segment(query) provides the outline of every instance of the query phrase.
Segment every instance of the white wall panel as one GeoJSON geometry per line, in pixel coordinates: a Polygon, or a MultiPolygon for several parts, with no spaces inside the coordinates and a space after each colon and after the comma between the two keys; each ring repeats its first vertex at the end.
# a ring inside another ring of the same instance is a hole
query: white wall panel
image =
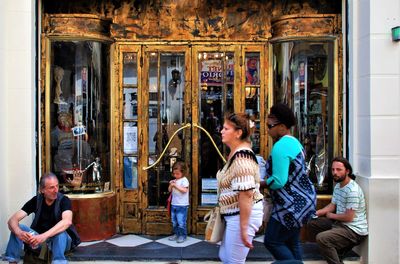
{"type": "Polygon", "coordinates": [[[357,18],[358,19],[358,23],[351,25],[356,27],[355,30],[357,31],[358,39],[369,38],[370,32],[370,19],[369,15],[371,11],[370,8],[370,1],[368,0],[365,0],[361,1],[353,1],[357,3],[350,3],[356,5],[357,5],[358,13],[359,14],[357,18]]]}
{"type": "Polygon", "coordinates": [[[400,169],[400,156],[395,156],[389,157],[385,156],[381,157],[378,156],[371,159],[370,160],[371,166],[371,170],[372,176],[373,174],[375,178],[398,178],[398,176],[400,169]]]}
{"type": "Polygon", "coordinates": [[[350,101],[351,114],[349,118],[354,126],[354,131],[350,132],[350,142],[353,142],[349,151],[352,158],[355,172],[362,175],[359,181],[367,197],[368,217],[370,232],[369,239],[362,245],[363,263],[399,263],[400,238],[400,172],[400,112],[399,108],[400,96],[400,87],[399,83],[400,75],[400,43],[393,43],[390,38],[390,28],[398,24],[400,16],[400,2],[396,0],[383,0],[381,1],[347,1],[349,8],[349,14],[354,13],[358,16],[348,16],[350,29],[349,42],[349,59],[354,69],[350,71],[349,81],[351,92],[354,96],[350,101]],[[360,45],[354,45],[358,41],[360,45]]]}
{"type": "Polygon", "coordinates": [[[25,0],[18,1],[10,0],[2,0],[0,6],[0,31],[2,35],[1,41],[0,80],[0,110],[1,114],[0,121],[2,125],[0,129],[0,173],[3,177],[0,189],[1,197],[0,209],[1,213],[0,220],[0,252],[4,253],[9,234],[6,224],[7,219],[16,211],[36,192],[35,170],[35,130],[34,126],[35,118],[35,72],[34,57],[35,44],[34,37],[35,33],[34,14],[35,1],[25,0]]]}
{"type": "Polygon", "coordinates": [[[358,116],[357,118],[364,117],[369,117],[370,113],[370,102],[371,98],[370,91],[370,78],[369,76],[365,76],[363,77],[359,77],[357,81],[358,81],[357,89],[355,95],[356,97],[357,95],[357,102],[358,102],[362,101],[362,103],[357,103],[359,104],[353,106],[356,107],[356,112],[358,116]]]}
{"type": "Polygon", "coordinates": [[[375,156],[387,156],[400,155],[400,139],[399,135],[400,127],[400,117],[397,116],[393,117],[389,117],[382,116],[378,117],[372,117],[371,122],[371,154],[375,156]]]}
{"type": "Polygon", "coordinates": [[[370,71],[371,58],[370,51],[371,50],[369,37],[365,35],[365,37],[358,39],[358,44],[356,47],[355,53],[356,52],[363,55],[357,57],[358,61],[357,60],[358,73],[357,71],[358,76],[354,76],[359,78],[362,77],[369,77],[371,72],[370,71]]]}
{"type": "Polygon", "coordinates": [[[371,97],[374,102],[371,106],[371,112],[375,115],[400,115],[400,77],[396,75],[390,76],[383,75],[385,76],[374,76],[371,80],[371,97]]]}
{"type": "Polygon", "coordinates": [[[370,143],[371,137],[371,128],[370,130],[371,125],[371,121],[369,118],[362,116],[364,117],[358,117],[357,120],[357,124],[359,131],[360,134],[358,139],[359,143],[359,148],[357,152],[364,156],[366,155],[370,155],[371,151],[371,147],[370,143]]]}
{"type": "Polygon", "coordinates": [[[371,74],[376,75],[394,75],[398,74],[400,65],[399,66],[400,51],[396,47],[392,41],[389,34],[385,36],[378,36],[380,37],[375,36],[370,40],[371,44],[371,74]]]}
{"type": "Polygon", "coordinates": [[[371,19],[370,24],[371,30],[371,34],[379,34],[390,35],[390,30],[392,27],[400,25],[400,19],[399,15],[400,5],[400,1],[396,0],[388,0],[384,1],[371,1],[371,10],[374,10],[371,14],[371,19]]]}

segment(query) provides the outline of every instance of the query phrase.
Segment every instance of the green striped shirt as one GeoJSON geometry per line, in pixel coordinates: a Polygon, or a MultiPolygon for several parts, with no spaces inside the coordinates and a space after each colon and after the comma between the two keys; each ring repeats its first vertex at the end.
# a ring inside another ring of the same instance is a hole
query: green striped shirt
{"type": "Polygon", "coordinates": [[[368,228],[366,216],[366,209],[365,200],[363,192],[361,188],[354,180],[350,180],[350,182],[345,186],[341,188],[339,183],[336,184],[333,192],[332,203],[336,205],[336,214],[344,214],[347,209],[351,209],[355,211],[355,215],[353,221],[349,222],[343,222],[343,224],[347,226],[351,229],[356,233],[360,235],[368,235],[368,228]]]}

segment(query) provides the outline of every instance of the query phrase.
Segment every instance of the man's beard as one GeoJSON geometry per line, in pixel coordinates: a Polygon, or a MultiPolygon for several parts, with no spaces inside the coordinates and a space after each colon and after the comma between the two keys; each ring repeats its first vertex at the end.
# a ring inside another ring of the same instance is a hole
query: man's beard
{"type": "Polygon", "coordinates": [[[346,177],[341,177],[337,178],[333,177],[334,181],[337,183],[339,183],[345,180],[346,177]]]}

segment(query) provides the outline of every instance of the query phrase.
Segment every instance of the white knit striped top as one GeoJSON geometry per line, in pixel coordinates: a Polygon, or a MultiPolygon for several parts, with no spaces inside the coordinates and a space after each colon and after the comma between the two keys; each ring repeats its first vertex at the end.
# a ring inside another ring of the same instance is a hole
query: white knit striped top
{"type": "Polygon", "coordinates": [[[261,194],[259,189],[260,185],[260,181],[259,168],[255,154],[253,153],[251,149],[240,149],[228,160],[224,167],[217,173],[217,177],[219,185],[218,192],[219,190],[219,201],[220,211],[222,215],[232,215],[239,214],[239,206],[238,202],[239,192],[242,191],[253,190],[253,204],[263,199],[263,195],[261,194]]]}

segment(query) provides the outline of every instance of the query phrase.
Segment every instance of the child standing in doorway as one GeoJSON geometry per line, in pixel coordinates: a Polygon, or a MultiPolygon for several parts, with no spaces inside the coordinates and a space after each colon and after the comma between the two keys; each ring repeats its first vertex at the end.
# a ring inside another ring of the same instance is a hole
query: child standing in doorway
{"type": "Polygon", "coordinates": [[[186,164],[182,161],[178,161],[173,164],[172,170],[172,174],[175,179],[171,180],[168,188],[169,192],[172,192],[171,213],[171,217],[173,228],[174,235],[169,238],[169,240],[174,241],[181,243],[185,241],[187,237],[187,230],[186,226],[188,209],[189,205],[189,182],[186,177],[187,173],[187,168],[186,164]]]}

